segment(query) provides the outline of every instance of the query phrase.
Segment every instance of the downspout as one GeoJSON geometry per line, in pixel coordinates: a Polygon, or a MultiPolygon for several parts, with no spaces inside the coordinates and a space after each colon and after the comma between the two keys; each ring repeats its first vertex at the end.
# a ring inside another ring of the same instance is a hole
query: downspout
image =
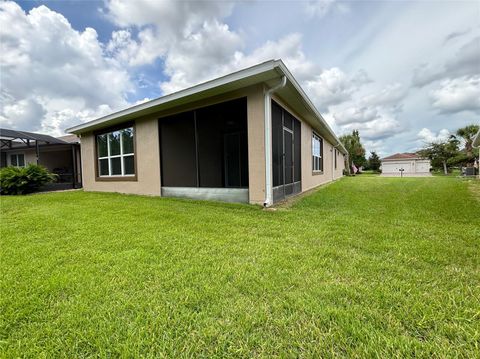
{"type": "Polygon", "coordinates": [[[283,75],[280,82],[275,86],[269,89],[264,92],[264,126],[265,130],[264,132],[265,136],[264,140],[265,144],[265,195],[264,207],[268,207],[272,205],[273,201],[272,172],[272,129],[271,96],[274,92],[286,85],[286,77],[287,76],[283,75]]]}
{"type": "Polygon", "coordinates": [[[337,143],[332,149],[332,181],[335,180],[335,162],[337,155],[336,151],[335,151],[339,145],[341,144],[337,142],[337,143]]]}

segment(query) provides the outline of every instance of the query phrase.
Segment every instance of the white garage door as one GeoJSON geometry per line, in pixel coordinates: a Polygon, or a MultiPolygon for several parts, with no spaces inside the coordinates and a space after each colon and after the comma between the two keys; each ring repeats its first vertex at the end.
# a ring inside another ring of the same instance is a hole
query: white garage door
{"type": "Polygon", "coordinates": [[[418,161],[416,165],[416,172],[419,173],[428,173],[430,169],[430,162],[428,161],[418,161]]]}
{"type": "Polygon", "coordinates": [[[383,162],[382,165],[382,173],[393,173],[398,174],[400,173],[400,169],[404,168],[404,173],[410,173],[414,171],[414,165],[411,164],[413,163],[409,161],[405,161],[401,162],[400,161],[396,162],[383,162]]]}

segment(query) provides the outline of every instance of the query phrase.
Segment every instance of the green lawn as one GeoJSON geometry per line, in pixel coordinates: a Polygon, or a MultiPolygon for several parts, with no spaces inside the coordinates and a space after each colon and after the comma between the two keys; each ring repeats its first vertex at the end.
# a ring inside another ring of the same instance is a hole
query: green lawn
{"type": "Polygon", "coordinates": [[[251,206],[109,194],[75,192],[51,193],[1,199],[0,357],[210,357],[319,357],[323,356],[398,357],[479,357],[480,350],[480,183],[449,177],[415,178],[384,178],[376,176],[356,176],[331,184],[300,200],[291,207],[270,211],[251,206]]]}

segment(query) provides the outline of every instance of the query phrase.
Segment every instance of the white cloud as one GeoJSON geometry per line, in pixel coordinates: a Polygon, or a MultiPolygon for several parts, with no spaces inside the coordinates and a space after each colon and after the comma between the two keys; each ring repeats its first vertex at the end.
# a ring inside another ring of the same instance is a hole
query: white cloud
{"type": "Polygon", "coordinates": [[[343,126],[344,131],[350,132],[353,130],[358,130],[362,138],[372,141],[376,141],[397,135],[403,128],[397,119],[393,117],[387,113],[380,113],[377,118],[371,121],[362,123],[354,123],[343,126]]]}
{"type": "Polygon", "coordinates": [[[169,76],[169,80],[162,83],[161,88],[164,93],[169,93],[224,74],[230,71],[241,55],[236,51],[241,48],[243,43],[241,37],[236,33],[231,31],[227,25],[216,21],[209,23],[204,23],[201,29],[197,32],[191,34],[177,43],[176,46],[171,48],[165,58],[165,73],[169,76]]]}
{"type": "Polygon", "coordinates": [[[422,128],[419,132],[418,131],[417,138],[422,144],[443,141],[449,138],[451,134],[450,134],[449,130],[445,129],[440,130],[437,134],[433,132],[429,129],[427,128],[422,128]]]}
{"type": "Polygon", "coordinates": [[[318,68],[307,60],[301,48],[301,35],[293,33],[275,41],[268,41],[249,54],[242,51],[243,41],[237,33],[231,31],[227,25],[216,22],[212,24],[205,24],[201,31],[190,36],[180,43],[167,54],[165,59],[166,67],[166,72],[169,76],[169,80],[162,82],[161,87],[164,93],[168,93],[244,68],[269,60],[281,58],[299,81],[311,78],[316,72],[318,68]]]}
{"type": "Polygon", "coordinates": [[[3,123],[9,127],[18,128],[31,128],[35,130],[35,126],[39,126],[39,119],[42,119],[46,112],[43,106],[33,99],[28,98],[17,101],[12,101],[6,102],[0,115],[0,122],[3,123]]]}
{"type": "MultiPolygon", "coordinates": [[[[474,76],[480,74],[480,36],[478,36],[465,43],[456,51],[454,56],[450,57],[441,67],[436,67],[432,64],[424,63],[414,69],[412,82],[414,86],[421,87],[425,86],[434,82],[466,76],[474,76]]],[[[459,35],[455,35],[461,37],[464,33],[459,35]]]]}
{"type": "Polygon", "coordinates": [[[318,75],[309,80],[305,81],[304,85],[306,90],[311,96],[313,100],[319,107],[319,108],[324,110],[329,106],[335,105],[350,100],[353,94],[363,85],[371,81],[363,70],[351,77],[350,77],[340,69],[336,67],[324,70],[318,75]]]}
{"type": "Polygon", "coordinates": [[[98,41],[96,30],[87,27],[83,32],[75,31],[66,18],[42,5],[33,9],[27,14],[14,2],[1,2],[0,7],[0,37],[2,38],[0,64],[2,76],[0,121],[7,126],[19,129],[32,129],[59,134],[74,121],[80,122],[91,118],[85,115],[97,116],[105,108],[116,109],[126,106],[125,93],[131,89],[131,85],[128,73],[120,67],[116,61],[105,56],[102,44],[98,41]]]}
{"type": "Polygon", "coordinates": [[[116,24],[124,27],[131,26],[142,27],[148,25],[154,25],[168,36],[173,36],[178,37],[192,32],[203,23],[225,17],[231,14],[233,7],[233,2],[223,1],[163,1],[141,0],[132,1],[118,0],[109,0],[107,4],[108,11],[108,15],[116,24]]]}
{"type": "Polygon", "coordinates": [[[318,18],[322,18],[326,15],[333,10],[336,10],[342,13],[350,12],[350,8],[344,3],[340,3],[336,0],[314,0],[312,1],[308,1],[305,6],[305,10],[308,16],[318,18]]]}
{"type": "MultiPolygon", "coordinates": [[[[139,66],[152,63],[158,58],[163,58],[193,36],[197,36],[209,28],[218,24],[217,19],[230,15],[233,8],[233,2],[213,1],[161,1],[141,0],[135,1],[111,0],[106,3],[108,11],[107,16],[116,24],[123,27],[139,29],[136,38],[132,38],[132,31],[126,28],[112,33],[112,39],[106,48],[120,60],[130,66],[139,66]]],[[[222,44],[220,43],[215,45],[220,48],[222,44]]]]}
{"type": "Polygon", "coordinates": [[[333,114],[335,121],[338,125],[344,125],[354,123],[356,124],[361,123],[369,122],[374,120],[379,117],[378,111],[376,108],[368,107],[349,107],[333,114]]]}
{"type": "Polygon", "coordinates": [[[401,105],[400,101],[404,99],[408,92],[401,83],[396,83],[388,85],[379,91],[372,94],[366,96],[361,100],[362,104],[372,106],[389,106],[397,108],[401,105]]]}
{"type": "Polygon", "coordinates": [[[367,94],[362,96],[353,96],[354,98],[342,104],[330,108],[331,117],[335,120],[335,124],[339,126],[342,132],[349,132],[354,129],[359,130],[361,136],[368,140],[371,145],[375,144],[374,148],[379,149],[381,140],[397,135],[405,126],[401,124],[397,117],[402,108],[402,101],[407,94],[406,90],[400,83],[394,83],[386,86],[378,90],[373,86],[369,89],[367,94]]]}
{"type": "Polygon", "coordinates": [[[480,76],[476,76],[471,78],[464,77],[451,80],[443,80],[436,89],[432,90],[430,94],[432,99],[432,106],[440,112],[445,113],[452,113],[466,111],[471,111],[476,113],[480,113],[480,76]]]}

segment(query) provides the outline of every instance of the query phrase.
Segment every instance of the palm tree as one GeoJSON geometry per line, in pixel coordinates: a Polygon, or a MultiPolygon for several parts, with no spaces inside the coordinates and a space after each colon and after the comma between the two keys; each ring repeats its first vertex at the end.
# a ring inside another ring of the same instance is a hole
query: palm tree
{"type": "Polygon", "coordinates": [[[468,125],[468,126],[461,128],[456,131],[456,135],[464,139],[465,141],[465,149],[466,153],[469,158],[473,157],[473,140],[476,134],[479,130],[479,126],[477,125],[468,125]]]}

